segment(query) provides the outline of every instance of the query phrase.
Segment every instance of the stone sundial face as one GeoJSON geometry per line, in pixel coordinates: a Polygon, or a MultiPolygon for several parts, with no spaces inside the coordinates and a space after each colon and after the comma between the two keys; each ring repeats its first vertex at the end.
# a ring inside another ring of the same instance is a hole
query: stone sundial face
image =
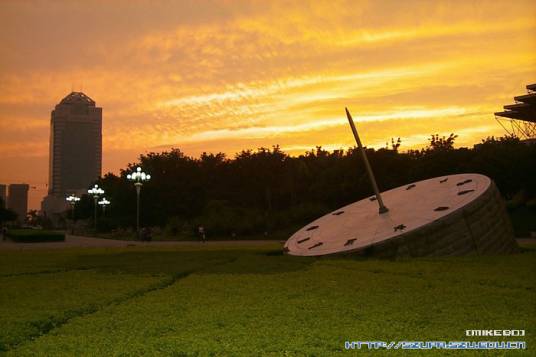
{"type": "Polygon", "coordinates": [[[451,225],[448,217],[459,211],[476,200],[489,190],[492,183],[490,179],[483,175],[470,173],[436,177],[396,188],[380,193],[389,211],[383,214],[378,213],[378,204],[374,196],[355,202],[325,215],[305,226],[290,237],[285,245],[285,250],[288,254],[300,256],[315,256],[363,250],[368,247],[395,240],[424,228],[433,225],[451,225]]]}

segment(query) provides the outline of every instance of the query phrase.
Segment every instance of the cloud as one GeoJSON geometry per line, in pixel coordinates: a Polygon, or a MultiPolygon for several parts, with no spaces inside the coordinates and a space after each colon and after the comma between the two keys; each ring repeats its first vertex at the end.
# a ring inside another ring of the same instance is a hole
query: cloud
{"type": "MultiPolygon", "coordinates": [[[[531,1],[424,2],[408,0],[403,2],[343,1],[292,3],[257,1],[153,1],[76,2],[6,1],[0,2],[0,116],[0,165],[12,167],[15,159],[47,157],[50,111],[71,89],[82,90],[103,107],[104,168],[115,171],[136,158],[136,153],[178,145],[188,153],[195,154],[205,151],[223,151],[230,154],[245,148],[278,144],[295,154],[318,145],[334,148],[352,145],[343,110],[346,105],[351,109],[369,146],[381,146],[392,137],[403,136],[403,148],[423,146],[430,133],[458,133],[458,144],[470,145],[488,134],[500,134],[501,130],[491,115],[523,91],[536,72],[535,3],[531,1]]],[[[47,171],[41,168],[38,175],[46,182],[47,171]]]]}

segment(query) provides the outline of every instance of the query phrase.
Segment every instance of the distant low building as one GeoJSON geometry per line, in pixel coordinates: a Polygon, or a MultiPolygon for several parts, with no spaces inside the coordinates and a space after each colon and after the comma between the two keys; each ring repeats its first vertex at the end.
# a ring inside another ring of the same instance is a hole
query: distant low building
{"type": "Polygon", "coordinates": [[[49,167],[49,191],[42,203],[42,210],[47,216],[51,217],[68,209],[65,199],[68,194],[81,194],[86,193],[88,188],[101,174],[102,148],[102,108],[96,106],[95,102],[82,92],[72,92],[60,101],[51,113],[50,132],[49,167]]]}
{"type": "Polygon", "coordinates": [[[10,184],[8,187],[7,204],[7,208],[17,213],[17,221],[20,223],[24,223],[28,210],[28,196],[29,184],[10,184]]]}

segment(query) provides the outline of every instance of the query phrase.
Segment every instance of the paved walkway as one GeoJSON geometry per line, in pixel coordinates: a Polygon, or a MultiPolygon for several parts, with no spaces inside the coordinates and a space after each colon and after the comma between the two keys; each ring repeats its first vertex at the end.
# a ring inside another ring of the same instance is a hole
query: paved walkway
{"type": "Polygon", "coordinates": [[[204,243],[197,241],[156,241],[146,242],[136,241],[118,240],[88,237],[67,235],[64,242],[34,243],[17,243],[6,241],[0,241],[0,250],[12,250],[45,249],[79,248],[102,247],[129,247],[133,246],[154,247],[171,247],[178,246],[182,247],[189,246],[195,247],[204,246],[256,246],[273,243],[280,244],[283,243],[276,240],[247,240],[225,241],[208,241],[204,243]]]}
{"type": "MultiPolygon", "coordinates": [[[[114,247],[130,247],[134,246],[151,247],[172,247],[176,246],[181,247],[192,247],[207,246],[211,247],[220,246],[258,246],[268,244],[278,244],[283,245],[284,242],[275,240],[257,240],[215,241],[208,241],[204,243],[197,241],[158,241],[146,242],[108,239],[78,236],[66,235],[66,240],[63,242],[37,243],[17,243],[0,240],[0,250],[20,250],[43,249],[83,248],[114,247]]],[[[532,238],[525,238],[523,239],[517,239],[517,243],[525,245],[536,245],[536,239],[532,238]]]]}
{"type": "Polygon", "coordinates": [[[517,244],[532,245],[536,245],[536,238],[518,238],[515,240],[519,243],[517,244]]]}

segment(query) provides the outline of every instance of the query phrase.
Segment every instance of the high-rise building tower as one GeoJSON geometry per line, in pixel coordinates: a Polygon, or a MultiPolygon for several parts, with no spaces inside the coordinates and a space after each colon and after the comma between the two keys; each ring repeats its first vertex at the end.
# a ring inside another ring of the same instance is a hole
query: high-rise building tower
{"type": "Polygon", "coordinates": [[[9,184],[8,188],[7,207],[11,210],[17,213],[17,220],[20,224],[24,222],[27,214],[28,208],[28,196],[29,184],[9,184]]]}
{"type": "Polygon", "coordinates": [[[57,104],[51,114],[49,164],[49,186],[48,195],[42,203],[42,209],[49,215],[63,211],[67,208],[65,200],[66,195],[73,193],[85,193],[89,185],[101,175],[102,151],[102,108],[96,106],[95,102],[82,92],[72,92],[57,104]]]}

